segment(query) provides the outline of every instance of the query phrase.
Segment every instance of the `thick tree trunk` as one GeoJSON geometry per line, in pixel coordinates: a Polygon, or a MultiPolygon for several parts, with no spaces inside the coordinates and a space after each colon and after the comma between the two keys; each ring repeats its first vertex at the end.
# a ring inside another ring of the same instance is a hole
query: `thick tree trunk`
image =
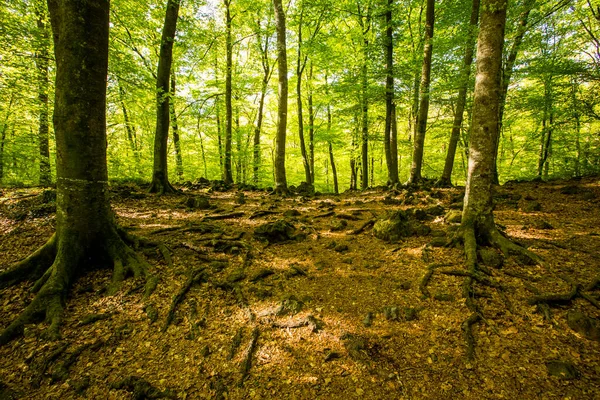
{"type": "Polygon", "coordinates": [[[502,71],[501,87],[500,92],[499,115],[498,121],[499,127],[494,141],[494,176],[493,180],[495,184],[499,184],[499,177],[497,165],[497,159],[501,134],[503,126],[503,118],[508,90],[514,67],[524,36],[529,28],[529,15],[535,6],[537,0],[525,0],[523,4],[523,10],[520,15],[517,29],[514,40],[502,71]]]}
{"type": "Polygon", "coordinates": [[[397,141],[392,138],[393,122],[395,118],[394,101],[394,79],[393,56],[394,45],[393,40],[392,9],[394,0],[387,0],[387,8],[385,13],[386,29],[386,33],[384,45],[385,49],[386,65],[386,114],[384,134],[384,145],[387,169],[388,171],[388,185],[393,186],[398,184],[397,146],[397,141]]]}
{"type": "Polygon", "coordinates": [[[170,121],[170,109],[169,88],[172,59],[172,53],[175,36],[180,0],[168,0],[167,4],[164,24],[162,33],[156,82],[157,112],[155,137],[154,146],[154,159],[152,183],[149,191],[152,193],[158,193],[162,194],[176,191],[170,183],[168,177],[167,146],[170,121]]]}
{"type": "Polygon", "coordinates": [[[179,133],[179,129],[176,111],[174,101],[176,93],[176,80],[175,73],[173,70],[171,73],[171,93],[170,106],[172,126],[173,141],[175,149],[176,163],[176,174],[179,180],[183,180],[183,166],[182,153],[179,133]]]}
{"type": "Polygon", "coordinates": [[[425,28],[424,51],[420,88],[420,99],[419,110],[415,124],[415,128],[413,152],[413,157],[410,175],[410,183],[416,184],[422,179],[422,166],[429,105],[431,72],[431,64],[433,49],[434,19],[434,0],[427,0],[425,28]]]}
{"type": "Polygon", "coordinates": [[[114,263],[112,292],[128,272],[138,276],[146,276],[146,264],[121,240],[108,199],[108,179],[106,159],[106,83],[108,58],[109,2],[105,0],[90,0],[84,3],[74,0],[48,0],[53,32],[57,67],[54,120],[57,148],[57,198],[56,233],[45,245],[26,259],[0,274],[0,285],[12,284],[27,279],[38,279],[32,290],[38,294],[18,318],[5,328],[0,337],[0,344],[4,344],[22,333],[24,325],[35,321],[41,313],[50,324],[48,332],[51,337],[57,336],[68,291],[75,278],[86,269],[114,263]]]}
{"type": "Polygon", "coordinates": [[[232,17],[230,11],[231,0],[224,0],[226,15],[226,64],[225,87],[225,105],[226,109],[225,130],[225,143],[224,166],[224,181],[229,184],[233,183],[232,166],[232,127],[233,121],[232,98],[232,82],[233,64],[232,21],[232,17]]]}
{"type": "Polygon", "coordinates": [[[284,194],[288,192],[287,185],[285,165],[285,150],[286,140],[287,118],[288,94],[287,62],[286,33],[285,14],[283,9],[282,0],[273,0],[276,22],[278,65],[278,78],[279,82],[278,95],[279,95],[278,102],[277,126],[274,167],[275,177],[275,192],[284,194]]]}
{"type": "Polygon", "coordinates": [[[46,5],[41,0],[37,0],[34,5],[37,22],[38,33],[35,58],[37,72],[38,94],[39,116],[38,135],[40,160],[39,171],[39,182],[41,186],[49,186],[51,183],[51,173],[49,149],[49,103],[48,99],[49,87],[49,55],[50,41],[47,23],[46,5]]]}
{"type": "Polygon", "coordinates": [[[473,0],[469,26],[469,32],[465,48],[465,52],[459,78],[459,88],[455,114],[443,171],[442,175],[438,183],[441,186],[449,186],[452,184],[451,180],[457,146],[463,122],[464,112],[466,101],[470,75],[476,41],[477,26],[478,24],[480,0],[473,0]]]}

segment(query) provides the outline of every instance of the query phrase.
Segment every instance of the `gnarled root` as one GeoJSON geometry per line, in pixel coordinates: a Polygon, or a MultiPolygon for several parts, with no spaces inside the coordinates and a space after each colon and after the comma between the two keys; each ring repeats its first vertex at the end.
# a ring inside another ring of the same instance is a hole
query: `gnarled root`
{"type": "MultiPolygon", "coordinates": [[[[87,264],[88,255],[82,246],[78,246],[77,239],[65,234],[64,239],[56,233],[47,243],[30,256],[7,271],[0,274],[0,282],[7,284],[14,284],[26,279],[37,279],[31,290],[37,294],[16,319],[11,322],[0,334],[0,346],[23,334],[25,324],[37,322],[44,317],[49,326],[45,334],[50,339],[57,339],[68,292],[71,286],[87,264]]],[[[107,257],[113,261],[114,272],[112,282],[107,290],[110,295],[115,293],[126,276],[131,275],[137,278],[144,278],[146,282],[145,298],[149,296],[157,285],[157,281],[148,271],[148,264],[124,242],[116,231],[111,229],[106,240],[107,257]]]]}
{"type": "Polygon", "coordinates": [[[8,287],[19,283],[25,280],[37,280],[41,278],[49,267],[53,262],[56,255],[56,234],[52,234],[54,235],[42,246],[22,261],[16,263],[4,271],[0,272],[0,288],[8,287]]]}

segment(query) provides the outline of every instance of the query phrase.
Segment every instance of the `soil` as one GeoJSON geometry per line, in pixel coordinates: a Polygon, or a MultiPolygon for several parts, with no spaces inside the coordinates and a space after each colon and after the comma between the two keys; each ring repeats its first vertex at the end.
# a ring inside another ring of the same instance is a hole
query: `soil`
{"type": "MultiPolygon", "coordinates": [[[[457,225],[443,217],[462,200],[460,188],[389,192],[383,189],[332,195],[282,197],[262,191],[211,191],[207,186],[183,188],[183,195],[153,196],[134,184],[112,186],[112,203],[119,224],[129,232],[163,245],[140,249],[160,283],[151,298],[143,300],[143,284],[130,278],[116,296],[104,294],[111,278],[111,268],[88,272],[79,278],[68,299],[60,342],[43,340],[44,323],[27,325],[23,336],[0,348],[0,399],[84,398],[123,399],[137,398],[220,399],[446,399],[600,399],[599,285],[600,267],[600,179],[586,178],[576,181],[512,183],[496,188],[496,221],[505,234],[543,258],[543,265],[535,265],[485,249],[481,256],[487,278],[476,282],[473,295],[482,312],[480,321],[471,326],[476,345],[474,359],[468,360],[463,324],[471,314],[462,297],[463,276],[451,273],[465,269],[462,248],[445,246],[457,225]],[[413,230],[411,236],[396,235],[385,241],[373,236],[373,223],[398,209],[428,228],[413,230]],[[422,278],[430,271],[434,272],[425,287],[422,278]],[[580,329],[573,320],[588,324],[580,329]]],[[[43,245],[54,230],[53,196],[41,189],[3,189],[0,193],[0,266],[6,267],[43,245]]],[[[0,291],[0,328],[5,327],[32,298],[30,281],[0,291]]]]}

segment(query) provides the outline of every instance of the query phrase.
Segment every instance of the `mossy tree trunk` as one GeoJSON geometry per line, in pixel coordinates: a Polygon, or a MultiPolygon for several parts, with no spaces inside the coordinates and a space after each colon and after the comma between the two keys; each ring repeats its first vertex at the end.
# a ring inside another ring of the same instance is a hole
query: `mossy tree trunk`
{"type": "Polygon", "coordinates": [[[420,182],[422,178],[422,168],[425,138],[429,106],[431,73],[431,68],[433,48],[434,20],[435,15],[434,10],[435,5],[434,0],[427,0],[426,9],[425,34],[424,43],[424,51],[422,68],[420,86],[420,102],[416,119],[413,149],[413,159],[410,174],[410,183],[416,184],[420,182]]]}
{"type": "Polygon", "coordinates": [[[170,121],[170,92],[169,88],[173,46],[175,38],[176,27],[179,10],[180,0],[168,0],[167,4],[164,24],[162,33],[156,82],[157,110],[156,125],[154,147],[154,158],[153,175],[150,190],[151,193],[171,193],[176,191],[170,183],[168,177],[167,146],[170,121]]]}
{"type": "Polygon", "coordinates": [[[35,57],[37,74],[39,116],[38,135],[40,162],[39,167],[39,182],[41,186],[49,186],[51,183],[51,173],[49,149],[49,64],[50,57],[49,56],[50,42],[47,11],[46,6],[43,0],[37,0],[34,4],[38,30],[35,57]]]}
{"type": "Polygon", "coordinates": [[[77,277],[87,269],[109,264],[114,266],[113,282],[108,292],[115,291],[127,273],[147,278],[146,263],[123,241],[108,200],[108,179],[106,157],[107,140],[106,133],[106,95],[108,56],[109,0],[89,0],[83,3],[77,0],[48,0],[54,40],[56,65],[56,83],[54,121],[57,149],[57,198],[56,231],[47,243],[27,258],[0,273],[0,287],[26,280],[36,280],[33,290],[37,295],[16,320],[12,321],[0,334],[0,344],[4,344],[21,334],[25,325],[44,315],[50,324],[48,331],[50,337],[57,336],[69,288],[77,277]]]}
{"type": "Polygon", "coordinates": [[[182,153],[177,115],[175,108],[174,100],[176,95],[176,79],[175,72],[171,70],[171,86],[170,88],[172,96],[170,100],[170,106],[172,125],[172,131],[173,141],[175,149],[176,163],[176,174],[180,182],[183,178],[183,162],[182,153]]]}
{"type": "Polygon", "coordinates": [[[225,87],[225,106],[226,110],[225,127],[225,142],[224,165],[224,181],[229,184],[233,183],[232,162],[232,138],[233,124],[232,93],[233,53],[232,30],[232,19],[230,7],[231,5],[231,0],[224,0],[225,11],[226,41],[226,64],[225,87]]]}
{"type": "Polygon", "coordinates": [[[397,142],[393,135],[393,122],[395,118],[394,105],[394,82],[393,51],[394,47],[393,40],[393,23],[392,16],[393,0],[387,0],[387,8],[385,14],[386,27],[384,44],[386,60],[386,114],[384,134],[384,145],[388,175],[388,185],[393,186],[397,185],[399,181],[398,173],[397,150],[397,142]]]}
{"type": "Polygon", "coordinates": [[[441,186],[450,186],[456,151],[462,127],[467,96],[467,90],[469,86],[469,81],[475,46],[480,4],[480,0],[473,0],[469,26],[469,32],[465,46],[465,51],[463,59],[463,64],[460,72],[459,81],[459,88],[455,114],[443,171],[442,175],[438,183],[441,186]]]}
{"type": "Polygon", "coordinates": [[[277,126],[274,164],[275,186],[276,193],[288,193],[285,165],[285,153],[287,120],[288,94],[288,76],[286,38],[286,29],[285,14],[283,9],[282,0],[273,0],[276,21],[277,43],[278,67],[278,78],[279,82],[278,93],[278,103],[277,126]]]}

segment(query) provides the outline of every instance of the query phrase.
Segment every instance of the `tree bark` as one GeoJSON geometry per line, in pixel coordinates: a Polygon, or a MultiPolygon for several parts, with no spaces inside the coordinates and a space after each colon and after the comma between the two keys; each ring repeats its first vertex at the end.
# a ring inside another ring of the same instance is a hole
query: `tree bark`
{"type": "Polygon", "coordinates": [[[365,16],[362,15],[359,9],[359,21],[362,29],[363,43],[363,63],[361,69],[361,106],[362,114],[361,125],[362,129],[361,142],[361,164],[362,170],[361,189],[366,190],[369,185],[369,157],[368,153],[369,133],[369,118],[368,113],[369,109],[368,98],[368,50],[369,44],[368,33],[371,27],[370,11],[368,10],[365,16]]]}
{"type": "Polygon", "coordinates": [[[135,166],[134,167],[136,174],[139,178],[140,170],[140,160],[138,147],[136,141],[136,134],[135,129],[130,120],[128,111],[126,107],[125,100],[125,90],[121,84],[121,83],[118,79],[119,95],[119,100],[123,114],[124,119],[124,123],[128,141],[132,152],[134,157],[135,166]]]}
{"type": "Polygon", "coordinates": [[[226,15],[226,64],[225,87],[225,105],[226,109],[225,128],[225,143],[224,166],[224,181],[229,184],[233,183],[232,166],[232,127],[233,121],[232,98],[232,81],[233,65],[232,20],[230,9],[231,0],[224,0],[226,15]]]}
{"type": "Polygon", "coordinates": [[[55,47],[56,73],[54,122],[57,150],[57,199],[56,232],[48,242],[26,259],[0,274],[0,285],[12,284],[29,279],[38,279],[33,288],[36,296],[20,315],[6,327],[0,335],[0,346],[22,334],[24,325],[36,321],[39,315],[45,315],[50,325],[47,332],[50,337],[57,338],[68,291],[76,277],[86,269],[114,264],[113,283],[108,292],[113,292],[128,272],[136,276],[147,276],[146,264],[121,240],[108,199],[108,178],[106,158],[106,91],[108,59],[109,2],[105,0],[89,0],[83,3],[75,0],[48,0],[55,47]]]}
{"type": "Polygon", "coordinates": [[[465,48],[465,52],[459,78],[459,88],[455,114],[443,171],[442,175],[438,183],[441,186],[450,186],[452,183],[452,174],[457,146],[463,122],[465,105],[466,105],[467,92],[476,42],[476,37],[479,14],[480,0],[473,0],[469,26],[469,31],[465,48]]]}
{"type": "Polygon", "coordinates": [[[168,0],[167,4],[164,24],[162,33],[156,83],[157,109],[156,126],[154,146],[154,159],[152,183],[149,191],[152,193],[171,193],[176,191],[170,183],[168,177],[167,146],[170,121],[170,95],[169,84],[172,62],[172,53],[180,4],[180,0],[168,0]]]}
{"type": "Polygon", "coordinates": [[[497,165],[497,157],[499,148],[500,136],[502,132],[503,124],[503,117],[505,108],[508,89],[517,57],[525,34],[529,28],[528,22],[530,13],[536,5],[536,0],[525,0],[523,6],[523,10],[520,15],[519,22],[513,43],[510,50],[504,66],[501,79],[502,83],[500,91],[499,116],[498,121],[499,126],[494,144],[494,177],[493,179],[495,184],[499,184],[499,177],[497,165]]]}
{"type": "Polygon", "coordinates": [[[47,25],[47,17],[46,6],[42,0],[37,0],[34,4],[37,23],[38,33],[36,48],[35,59],[37,74],[39,116],[38,135],[40,160],[39,169],[39,184],[42,186],[48,186],[52,183],[49,150],[49,83],[49,50],[50,46],[49,29],[47,25]]]}
{"type": "Polygon", "coordinates": [[[302,55],[302,32],[303,8],[300,13],[298,32],[298,42],[297,55],[296,76],[297,77],[296,84],[297,107],[298,125],[298,132],[300,148],[305,174],[305,180],[308,185],[312,184],[310,165],[306,149],[304,134],[303,105],[302,100],[302,90],[301,92],[302,77],[307,61],[307,56],[302,55]]]}
{"type": "Polygon", "coordinates": [[[386,29],[384,47],[385,47],[386,67],[386,114],[384,136],[384,143],[386,162],[388,173],[388,185],[393,186],[398,185],[397,143],[397,142],[392,136],[392,125],[395,118],[394,101],[394,79],[393,56],[394,45],[393,42],[393,25],[392,14],[393,0],[387,0],[387,8],[385,14],[386,29]]]}
{"type": "Polygon", "coordinates": [[[314,154],[315,142],[314,138],[315,134],[315,112],[313,102],[313,91],[312,87],[313,79],[313,64],[311,60],[309,69],[307,87],[308,85],[308,90],[307,99],[309,123],[308,142],[308,151],[309,165],[311,180],[310,184],[314,186],[315,176],[315,163],[314,154]]]}
{"type": "Polygon", "coordinates": [[[285,14],[283,9],[282,0],[273,0],[276,22],[278,65],[278,78],[279,82],[278,93],[279,98],[278,103],[277,126],[274,167],[275,177],[275,192],[283,194],[288,193],[285,166],[285,153],[287,120],[288,92],[287,64],[286,31],[285,14]]]}
{"type": "Polygon", "coordinates": [[[420,101],[415,128],[413,152],[413,157],[410,175],[410,183],[415,184],[419,183],[422,178],[422,166],[424,149],[424,145],[427,123],[430,93],[431,64],[433,49],[434,19],[434,0],[427,0],[425,28],[424,51],[420,88],[420,101]]]}
{"type": "Polygon", "coordinates": [[[253,182],[256,186],[259,182],[259,175],[261,163],[261,132],[263,120],[264,107],[268,86],[272,72],[272,68],[268,58],[269,39],[270,37],[267,31],[265,38],[264,48],[261,39],[261,35],[257,30],[256,34],[258,47],[261,54],[261,60],[263,71],[263,77],[261,86],[261,90],[259,102],[259,107],[257,113],[257,119],[254,131],[253,146],[253,182]]]}
{"type": "Polygon", "coordinates": [[[176,174],[179,180],[183,180],[183,166],[182,153],[179,133],[179,129],[176,111],[174,102],[176,93],[176,78],[175,73],[173,70],[171,73],[171,92],[170,107],[172,126],[173,144],[174,142],[176,161],[176,174]]]}

